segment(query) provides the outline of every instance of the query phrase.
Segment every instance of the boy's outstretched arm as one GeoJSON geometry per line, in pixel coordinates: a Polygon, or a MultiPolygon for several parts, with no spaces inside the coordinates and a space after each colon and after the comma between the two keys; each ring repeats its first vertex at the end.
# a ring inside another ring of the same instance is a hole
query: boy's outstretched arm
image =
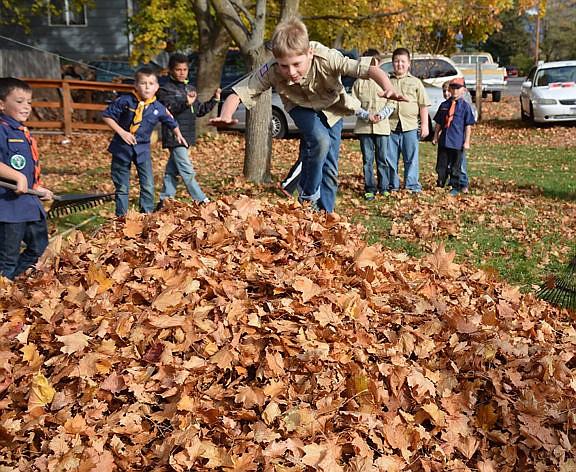
{"type": "Polygon", "coordinates": [[[397,101],[408,102],[409,100],[396,92],[387,75],[380,67],[373,65],[369,67],[369,75],[382,89],[384,91],[377,94],[381,97],[386,98],[397,101]]]}
{"type": "Polygon", "coordinates": [[[241,101],[239,96],[233,92],[232,94],[228,96],[224,102],[219,116],[215,118],[209,119],[209,124],[216,126],[228,126],[236,124],[239,121],[236,119],[232,119],[232,116],[238,107],[241,101]]]}
{"type": "Polygon", "coordinates": [[[188,147],[189,146],[186,140],[182,134],[179,128],[180,127],[177,127],[173,129],[173,132],[178,142],[186,147],[188,147]]]}

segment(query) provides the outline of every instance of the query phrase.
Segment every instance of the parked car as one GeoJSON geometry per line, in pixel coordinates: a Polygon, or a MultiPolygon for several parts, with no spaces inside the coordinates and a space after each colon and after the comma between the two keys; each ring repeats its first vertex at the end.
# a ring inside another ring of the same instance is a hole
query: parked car
{"type": "Polygon", "coordinates": [[[521,84],[520,98],[521,116],[523,120],[529,120],[535,123],[557,122],[576,121],[576,60],[562,61],[541,63],[531,69],[525,81],[521,84]]]}
{"type": "Polygon", "coordinates": [[[519,71],[518,67],[511,65],[506,65],[505,67],[508,77],[518,77],[519,73],[519,71]]]}
{"type": "MultiPolygon", "coordinates": [[[[430,130],[432,131],[433,127],[432,120],[440,104],[444,100],[442,90],[443,83],[454,78],[462,76],[451,60],[444,56],[432,55],[416,55],[412,58],[410,71],[414,75],[422,79],[431,102],[429,110],[430,130]]],[[[284,138],[298,132],[298,128],[285,110],[279,95],[272,93],[272,137],[277,138],[284,138]]],[[[241,103],[232,118],[239,120],[237,124],[233,125],[230,129],[244,131],[246,126],[246,109],[241,103]]],[[[356,122],[356,118],[353,114],[343,118],[343,132],[353,132],[356,122]]],[[[342,80],[346,90],[350,92],[355,79],[350,77],[343,77],[342,80]]],[[[384,59],[381,68],[388,73],[392,71],[391,57],[384,59]]],[[[465,98],[471,105],[472,99],[467,91],[465,98]]],[[[472,105],[476,115],[476,108],[472,105]]]]}

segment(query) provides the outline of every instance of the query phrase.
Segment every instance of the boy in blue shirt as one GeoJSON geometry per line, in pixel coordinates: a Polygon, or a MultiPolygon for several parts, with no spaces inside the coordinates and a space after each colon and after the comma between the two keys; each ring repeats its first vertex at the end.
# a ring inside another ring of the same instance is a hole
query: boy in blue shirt
{"type": "Polygon", "coordinates": [[[143,67],[136,72],[134,85],[135,89],[132,94],[123,95],[116,99],[102,114],[104,122],[116,133],[107,149],[112,155],[111,174],[115,189],[116,216],[123,216],[127,213],[130,182],[130,169],[133,161],[139,176],[140,190],[139,208],[142,213],[151,213],[154,209],[154,181],[150,149],[150,137],[159,120],[172,129],[178,143],[187,147],[187,143],[180,131],[177,122],[168,111],[165,106],[156,100],[156,93],[159,87],[157,76],[151,68],[143,67]]]}
{"type": "Polygon", "coordinates": [[[52,192],[40,186],[40,168],[36,143],[23,123],[27,120],[32,110],[32,90],[26,82],[10,77],[0,78],[0,179],[13,182],[18,186],[15,191],[0,187],[0,275],[12,280],[36,263],[48,245],[48,234],[45,211],[38,196],[27,193],[29,187],[44,193],[42,200],[51,200],[53,196],[52,192]],[[22,252],[22,242],[27,246],[22,252]]]}
{"type": "Polygon", "coordinates": [[[451,80],[449,86],[450,98],[441,104],[434,118],[435,124],[434,136],[431,143],[438,144],[436,169],[437,175],[437,187],[445,187],[448,177],[451,188],[450,194],[456,195],[463,189],[460,180],[463,153],[470,148],[471,126],[476,122],[471,107],[463,98],[465,88],[464,78],[456,78],[451,80]]]}

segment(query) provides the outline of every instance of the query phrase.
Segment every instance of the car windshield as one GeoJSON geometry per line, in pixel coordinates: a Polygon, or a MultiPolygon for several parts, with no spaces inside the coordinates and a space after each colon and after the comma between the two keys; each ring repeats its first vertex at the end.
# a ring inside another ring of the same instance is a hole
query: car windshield
{"type": "Polygon", "coordinates": [[[536,86],[547,86],[553,83],[576,82],[576,66],[566,66],[564,67],[550,68],[539,70],[536,75],[534,82],[536,86]]]}

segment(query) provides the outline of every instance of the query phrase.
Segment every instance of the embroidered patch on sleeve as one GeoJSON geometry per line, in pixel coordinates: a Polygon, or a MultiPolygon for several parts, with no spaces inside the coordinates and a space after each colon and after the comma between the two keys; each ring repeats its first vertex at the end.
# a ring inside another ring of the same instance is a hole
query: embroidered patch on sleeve
{"type": "Polygon", "coordinates": [[[24,140],[23,139],[9,138],[8,141],[10,143],[24,143],[24,140]]]}
{"type": "Polygon", "coordinates": [[[265,64],[264,66],[260,68],[259,72],[261,77],[265,75],[268,71],[268,64],[265,64]]]}

